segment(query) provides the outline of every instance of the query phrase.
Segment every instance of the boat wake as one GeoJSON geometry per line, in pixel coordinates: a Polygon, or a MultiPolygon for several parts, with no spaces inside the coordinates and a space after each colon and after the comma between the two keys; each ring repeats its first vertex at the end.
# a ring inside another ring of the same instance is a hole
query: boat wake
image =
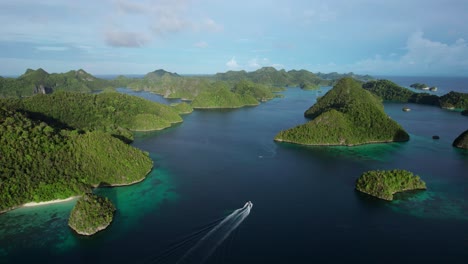
{"type": "Polygon", "coordinates": [[[243,207],[236,210],[225,218],[204,236],[190,249],[187,252],[177,263],[204,263],[214,252],[231,233],[233,231],[239,226],[250,213],[253,205],[249,200],[243,207]]]}

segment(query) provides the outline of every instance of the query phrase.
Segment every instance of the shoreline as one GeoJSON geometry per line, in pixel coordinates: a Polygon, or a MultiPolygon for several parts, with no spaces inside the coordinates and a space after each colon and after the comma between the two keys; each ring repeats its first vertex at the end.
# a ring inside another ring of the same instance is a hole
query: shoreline
{"type": "Polygon", "coordinates": [[[70,201],[80,197],[81,196],[73,196],[63,199],[57,199],[48,201],[40,202],[30,202],[22,205],[19,207],[33,207],[45,205],[58,203],[70,201]]]}

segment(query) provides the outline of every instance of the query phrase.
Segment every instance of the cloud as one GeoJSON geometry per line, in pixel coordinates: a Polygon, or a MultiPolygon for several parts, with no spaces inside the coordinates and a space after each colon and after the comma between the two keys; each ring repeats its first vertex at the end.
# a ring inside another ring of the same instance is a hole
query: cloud
{"type": "Polygon", "coordinates": [[[124,13],[133,14],[137,14],[146,12],[146,10],[147,10],[143,4],[139,3],[122,0],[118,0],[120,1],[117,1],[117,6],[120,11],[124,13]]]}
{"type": "Polygon", "coordinates": [[[206,48],[208,47],[208,43],[204,41],[201,41],[194,43],[194,46],[198,48],[206,48]]]}
{"type": "Polygon", "coordinates": [[[235,58],[236,57],[232,57],[232,59],[227,62],[226,65],[229,69],[236,69],[240,68],[240,67],[235,58]]]}
{"type": "Polygon", "coordinates": [[[218,32],[223,31],[224,27],[221,25],[217,23],[212,19],[210,18],[206,18],[202,23],[202,28],[206,29],[213,32],[218,32]]]}
{"type": "Polygon", "coordinates": [[[424,37],[423,32],[419,31],[410,35],[407,40],[405,49],[406,53],[399,57],[392,54],[386,58],[382,58],[379,54],[371,58],[359,61],[353,65],[351,65],[349,71],[353,68],[357,71],[372,73],[382,73],[401,74],[405,75],[412,74],[427,74],[456,75],[465,74],[468,70],[468,47],[467,42],[463,39],[459,39],[451,44],[434,41],[424,37]]]}
{"type": "Polygon", "coordinates": [[[69,50],[69,47],[61,46],[40,46],[36,47],[36,50],[43,51],[65,51],[69,50]]]}
{"type": "Polygon", "coordinates": [[[106,44],[107,44],[114,47],[140,47],[147,43],[149,40],[147,36],[145,34],[141,33],[121,31],[109,30],[109,31],[105,32],[105,40],[106,44]]]}

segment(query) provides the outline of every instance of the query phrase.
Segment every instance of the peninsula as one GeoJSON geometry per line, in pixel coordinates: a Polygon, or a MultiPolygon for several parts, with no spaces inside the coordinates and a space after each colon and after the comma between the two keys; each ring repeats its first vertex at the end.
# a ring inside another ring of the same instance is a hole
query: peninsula
{"type": "Polygon", "coordinates": [[[336,85],[305,112],[305,116],[313,119],[305,124],[286,130],[282,131],[276,135],[275,141],[307,145],[341,145],[350,146],[363,144],[401,141],[405,141],[409,140],[409,136],[403,128],[384,113],[383,105],[378,98],[362,88],[359,82],[349,77],[338,81],[336,85]]]}

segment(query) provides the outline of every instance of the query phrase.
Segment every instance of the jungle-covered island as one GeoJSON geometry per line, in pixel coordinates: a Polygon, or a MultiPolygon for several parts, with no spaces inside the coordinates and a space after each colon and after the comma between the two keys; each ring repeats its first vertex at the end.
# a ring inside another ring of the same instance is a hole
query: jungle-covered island
{"type": "Polygon", "coordinates": [[[385,171],[377,170],[364,172],[356,181],[356,190],[384,200],[391,201],[393,200],[393,194],[400,192],[414,190],[426,190],[426,183],[420,179],[420,177],[408,171],[394,169],[396,170],[389,170],[385,171]]]}
{"type": "Polygon", "coordinates": [[[452,145],[455,147],[464,149],[468,149],[468,130],[466,130],[455,139],[452,145]]]}
{"type": "Polygon", "coordinates": [[[407,103],[412,103],[430,105],[436,106],[449,109],[456,109],[461,110],[468,109],[468,93],[461,93],[452,91],[440,97],[434,94],[422,93],[417,93],[396,84],[388,80],[373,80],[363,84],[362,87],[367,90],[379,96],[385,101],[407,103]]]}
{"type": "Polygon", "coordinates": [[[382,102],[379,98],[362,88],[359,82],[351,78],[347,77],[339,80],[336,85],[305,112],[305,116],[312,119],[307,123],[281,132],[276,135],[275,141],[285,142],[308,145],[341,145],[350,146],[363,144],[401,141],[405,141],[409,140],[409,136],[405,130],[398,124],[385,114],[382,102]]]}
{"type": "Polygon", "coordinates": [[[153,165],[152,161],[146,153],[129,145],[107,133],[97,130],[88,132],[57,127],[56,122],[48,123],[37,116],[31,116],[27,113],[17,110],[0,107],[0,151],[2,155],[0,162],[0,212],[11,210],[29,202],[41,202],[62,199],[90,192],[92,188],[102,185],[123,185],[132,184],[143,180],[150,171],[153,165]]]}
{"type": "Polygon", "coordinates": [[[107,228],[111,224],[116,208],[108,198],[89,193],[87,193],[79,198],[71,212],[69,219],[68,224],[77,234],[89,236],[107,228]]]}

